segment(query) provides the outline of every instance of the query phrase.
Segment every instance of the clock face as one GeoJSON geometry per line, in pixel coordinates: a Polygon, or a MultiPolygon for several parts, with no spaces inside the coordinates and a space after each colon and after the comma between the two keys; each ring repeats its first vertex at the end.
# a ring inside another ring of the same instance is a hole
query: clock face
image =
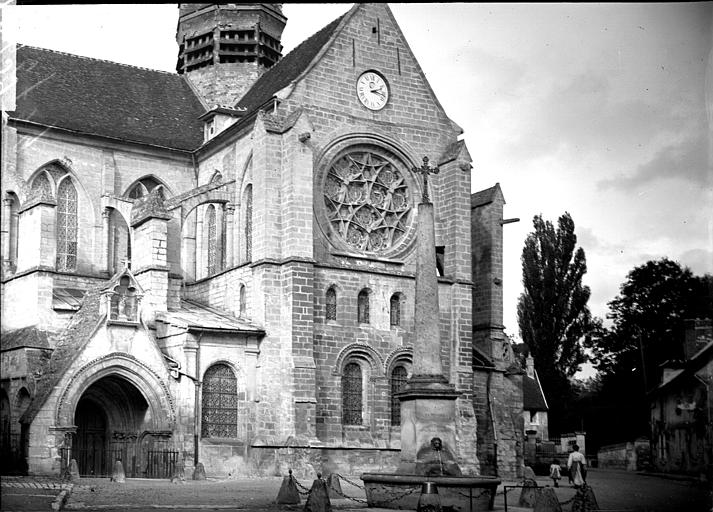
{"type": "Polygon", "coordinates": [[[373,71],[367,71],[358,78],[356,86],[357,91],[357,95],[362,104],[367,108],[374,111],[379,110],[385,107],[389,98],[389,91],[387,83],[381,75],[373,71]]]}

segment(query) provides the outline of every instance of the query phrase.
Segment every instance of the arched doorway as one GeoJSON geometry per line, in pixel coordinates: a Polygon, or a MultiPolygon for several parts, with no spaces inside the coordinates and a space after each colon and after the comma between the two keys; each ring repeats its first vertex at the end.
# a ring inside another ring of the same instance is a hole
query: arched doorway
{"type": "Polygon", "coordinates": [[[11,439],[10,435],[11,421],[11,414],[10,403],[7,395],[4,390],[0,390],[0,456],[2,467],[1,465],[0,469],[4,475],[7,470],[11,469],[11,439]]]}
{"type": "Polygon", "coordinates": [[[83,393],[77,403],[74,420],[77,430],[72,445],[72,457],[77,460],[80,476],[110,476],[115,460],[121,460],[127,477],[169,478],[176,464],[177,452],[172,448],[170,432],[152,430],[151,408],[144,395],[135,385],[121,375],[111,374],[92,383],[83,393]]]}

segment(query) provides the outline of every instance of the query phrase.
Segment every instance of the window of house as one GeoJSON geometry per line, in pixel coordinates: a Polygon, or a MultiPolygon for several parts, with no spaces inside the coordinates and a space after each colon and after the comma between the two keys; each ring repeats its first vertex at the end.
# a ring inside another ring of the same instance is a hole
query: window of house
{"type": "Polygon", "coordinates": [[[358,363],[352,362],[347,364],[344,368],[342,376],[342,421],[343,425],[362,425],[363,393],[363,385],[362,368],[358,363]]]}
{"type": "Polygon", "coordinates": [[[56,248],[56,266],[58,270],[72,271],[76,269],[77,259],[77,241],[78,219],[77,212],[78,208],[77,193],[75,188],[70,178],[64,178],[59,186],[57,193],[56,236],[57,247],[56,248]]]}
{"type": "Polygon", "coordinates": [[[394,367],[390,378],[391,398],[391,424],[396,426],[400,424],[401,413],[400,400],[394,396],[395,394],[402,390],[407,380],[407,370],[402,364],[394,367]]]}
{"type": "Polygon", "coordinates": [[[205,438],[233,438],[237,436],[238,398],[237,379],[232,369],[227,364],[215,364],[206,371],[203,380],[201,436],[205,438]]]}
{"type": "Polygon", "coordinates": [[[530,423],[533,424],[539,424],[539,419],[538,412],[536,411],[531,411],[529,412],[530,418],[530,423]]]}
{"type": "Polygon", "coordinates": [[[336,291],[334,287],[330,287],[326,293],[326,320],[337,320],[337,298],[336,291]]]}
{"type": "Polygon", "coordinates": [[[392,327],[401,326],[401,305],[400,294],[397,293],[392,296],[390,300],[390,324],[392,327]]]}
{"type": "Polygon", "coordinates": [[[362,290],[358,296],[358,323],[370,323],[370,315],[369,292],[366,290],[362,290]]]}

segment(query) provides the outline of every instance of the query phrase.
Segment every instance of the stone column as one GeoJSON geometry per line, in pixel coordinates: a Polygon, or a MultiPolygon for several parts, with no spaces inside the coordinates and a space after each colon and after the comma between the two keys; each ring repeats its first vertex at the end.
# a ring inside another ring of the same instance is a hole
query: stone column
{"type": "Polygon", "coordinates": [[[232,203],[228,203],[225,207],[224,225],[225,227],[223,231],[226,238],[225,245],[224,268],[231,268],[234,264],[234,219],[235,205],[232,203]]]}
{"type": "Polygon", "coordinates": [[[111,212],[109,208],[104,208],[102,211],[102,250],[100,262],[100,268],[110,274],[112,270],[112,259],[110,253],[111,249],[110,236],[110,216],[111,212]]]}

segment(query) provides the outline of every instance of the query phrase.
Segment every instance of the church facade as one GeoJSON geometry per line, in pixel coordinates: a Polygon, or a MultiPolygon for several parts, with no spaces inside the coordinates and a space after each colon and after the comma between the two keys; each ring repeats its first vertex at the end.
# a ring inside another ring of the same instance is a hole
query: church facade
{"type": "MultiPolygon", "coordinates": [[[[478,343],[487,348],[488,357],[503,360],[502,297],[483,306],[497,310],[473,333],[474,282],[489,290],[502,287],[492,273],[474,275],[473,252],[492,245],[502,262],[502,231],[473,240],[471,185],[471,160],[457,125],[445,114],[386,4],[358,4],[283,57],[280,37],[286,21],[279,4],[179,4],[177,74],[167,73],[19,45],[16,54],[16,106],[3,113],[2,184],[2,440],[4,454],[35,474],[58,474],[75,458],[83,475],[102,475],[120,458],[128,476],[166,477],[182,462],[189,473],[201,462],[209,475],[278,475],[291,468],[299,475],[393,470],[399,463],[400,405],[395,396],[410,375],[414,324],[416,206],[425,186],[414,171],[426,155],[440,170],[426,185],[435,207],[441,351],[444,372],[458,392],[455,454],[461,467],[471,474],[489,471],[478,459],[478,430],[499,428],[491,421],[485,426],[474,356],[478,343]]],[[[519,471],[516,455],[499,471],[519,471]]]]}

